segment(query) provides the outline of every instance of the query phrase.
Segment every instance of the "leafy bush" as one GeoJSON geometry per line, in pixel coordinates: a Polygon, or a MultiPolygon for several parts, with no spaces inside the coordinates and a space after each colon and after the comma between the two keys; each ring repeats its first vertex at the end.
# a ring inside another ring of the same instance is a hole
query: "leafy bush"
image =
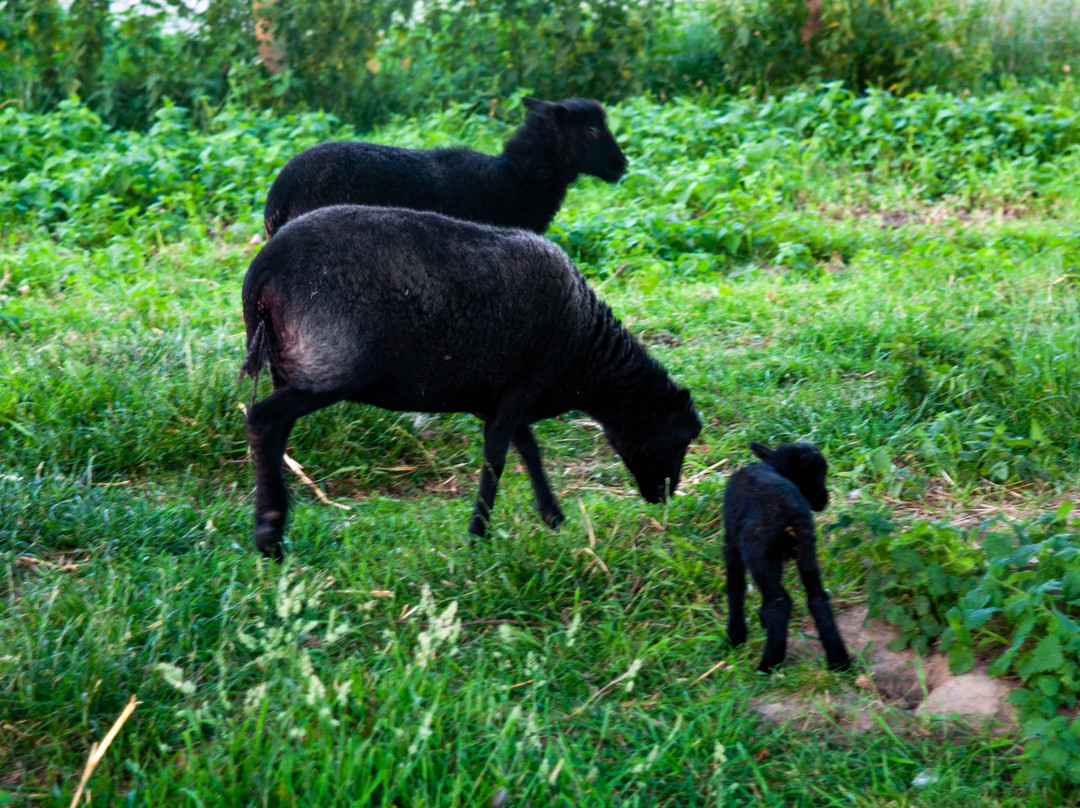
{"type": "Polygon", "coordinates": [[[1069,501],[1031,525],[1015,526],[1013,530],[987,533],[982,540],[983,568],[947,613],[949,627],[941,636],[941,648],[949,653],[950,668],[960,674],[973,667],[977,652],[992,658],[990,674],[1017,676],[1023,685],[1009,699],[1017,708],[1022,731],[1027,738],[1022,776],[1033,781],[1060,777],[1073,784],[1080,784],[1080,719],[1070,715],[1080,694],[1080,520],[1070,516],[1075,503],[1069,501]]]}
{"type": "Polygon", "coordinates": [[[357,4],[346,0],[212,0],[197,14],[182,0],[161,0],[114,12],[105,0],[27,0],[0,6],[0,83],[4,97],[28,112],[50,110],[75,93],[109,124],[145,128],[166,98],[192,111],[201,124],[225,103],[280,111],[326,110],[365,128],[399,114],[421,114],[466,101],[484,109],[525,88],[544,96],[589,95],[610,102],[644,90],[663,94],[752,88],[760,96],[812,81],[837,80],[860,92],[872,86],[904,94],[936,86],[956,89],[1067,77],[1080,43],[1080,29],[1075,24],[1078,0],[1057,0],[1040,14],[1026,13],[1021,4],[987,14],[987,2],[910,0],[823,0],[817,23],[809,26],[806,0],[713,0],[703,5],[660,0],[496,0],[492,2],[387,0],[357,4]],[[271,31],[278,55],[261,50],[257,32],[271,31]]]}
{"type": "Polygon", "coordinates": [[[870,530],[871,538],[865,541],[855,531],[840,542],[840,546],[858,550],[865,568],[869,615],[885,619],[900,629],[900,633],[890,646],[890,651],[911,647],[925,656],[947,628],[946,616],[979,566],[978,554],[972,539],[954,528],[919,521],[897,534],[896,525],[879,518],[849,515],[838,520],[834,528],[845,529],[855,522],[864,523],[870,530]]]}
{"type": "Polygon", "coordinates": [[[378,70],[391,70],[398,82],[405,78],[412,89],[411,109],[424,108],[426,98],[506,98],[525,86],[543,98],[560,98],[575,95],[612,99],[637,91],[648,85],[649,71],[640,69],[643,57],[647,59],[651,43],[674,10],[670,0],[634,0],[622,3],[605,0],[517,0],[477,3],[467,0],[446,0],[424,6],[414,23],[399,29],[380,49],[378,70]]]}
{"type": "Polygon", "coordinates": [[[998,0],[821,0],[815,15],[806,0],[711,0],[711,17],[716,29],[721,85],[733,91],[749,86],[762,93],[814,79],[840,80],[860,91],[873,87],[904,93],[936,86],[956,89],[999,85],[1012,77],[1027,80],[1069,74],[1080,42],[1080,27],[1075,25],[1078,10],[1076,0],[1059,0],[1038,12],[1024,4],[998,0]]]}
{"type": "MultiPolygon", "coordinates": [[[[1065,156],[1080,143],[1080,114],[1062,107],[1032,104],[1013,94],[966,99],[938,92],[900,97],[876,91],[860,97],[836,83],[763,100],[728,98],[713,108],[684,101],[666,104],[639,98],[611,110],[613,125],[628,154],[648,156],[634,161],[624,184],[633,192],[648,190],[664,209],[644,211],[638,220],[620,213],[619,228],[626,231],[624,246],[669,258],[689,252],[765,259],[812,274],[814,262],[850,252],[850,246],[794,227],[778,210],[792,184],[803,181],[806,164],[842,161],[853,171],[910,176],[929,199],[972,186],[980,173],[1004,161],[1025,161],[1036,165],[1065,156]]],[[[325,114],[277,116],[225,107],[198,125],[196,112],[167,103],[157,111],[147,133],[115,130],[77,100],[69,99],[52,115],[32,115],[8,106],[0,110],[0,228],[44,226],[56,233],[76,233],[80,242],[147,225],[178,237],[190,227],[222,226],[257,214],[272,177],[296,151],[323,139],[359,137],[356,130],[325,114]]],[[[431,118],[427,137],[393,127],[379,136],[421,147],[449,144],[445,133],[456,130],[459,139],[495,151],[510,125],[464,103],[431,118]]],[[[586,232],[555,234],[556,238],[587,262],[608,249],[606,232],[591,246],[586,232]]],[[[1002,262],[1001,250],[988,246],[970,256],[974,270],[1002,262]]],[[[986,345],[984,371],[993,372],[995,346],[986,345]]],[[[933,244],[913,246],[935,261],[933,244]]],[[[521,114],[515,97],[505,109],[521,114]]],[[[1062,246],[1080,254],[1080,242],[1062,246]]]]}
{"type": "Polygon", "coordinates": [[[953,674],[968,672],[979,657],[990,660],[990,675],[1017,677],[1022,684],[1009,699],[1017,708],[1024,744],[1020,777],[1028,781],[1080,784],[1080,718],[1071,715],[1080,692],[1080,521],[1072,513],[1075,503],[1067,501],[1051,513],[1027,522],[968,532],[919,520],[903,532],[873,512],[848,514],[833,526],[842,532],[836,548],[841,552],[858,552],[866,572],[869,613],[896,625],[901,632],[891,649],[911,647],[925,656],[934,645],[947,654],[953,674]]]}

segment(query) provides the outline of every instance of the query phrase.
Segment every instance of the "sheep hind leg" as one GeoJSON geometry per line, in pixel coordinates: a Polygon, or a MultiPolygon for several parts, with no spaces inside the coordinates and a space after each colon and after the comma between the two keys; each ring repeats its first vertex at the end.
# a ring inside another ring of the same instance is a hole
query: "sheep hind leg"
{"type": "Polygon", "coordinates": [[[828,667],[832,670],[847,670],[851,668],[851,661],[835,622],[828,593],[824,589],[813,542],[801,546],[797,564],[801,580],[806,592],[808,607],[815,622],[819,637],[825,652],[828,667]]]}
{"type": "Polygon", "coordinates": [[[761,621],[766,631],[766,646],[758,669],[763,672],[769,672],[783,663],[786,657],[787,632],[792,608],[792,599],[782,585],[783,557],[770,557],[766,555],[753,560],[748,564],[752,577],[762,596],[762,605],[759,613],[761,621]]]}
{"type": "Polygon", "coordinates": [[[255,513],[255,546],[265,555],[280,561],[283,557],[282,540],[288,505],[288,495],[282,468],[286,445],[290,431],[298,418],[334,403],[340,396],[315,394],[285,387],[251,406],[247,420],[248,442],[252,452],[256,478],[255,513]]]}
{"type": "Polygon", "coordinates": [[[735,648],[746,642],[747,632],[745,616],[746,575],[743,561],[736,547],[729,542],[725,546],[726,587],[728,607],[727,638],[729,643],[735,648]]]}
{"type": "Polygon", "coordinates": [[[527,468],[539,512],[544,522],[553,529],[558,527],[564,519],[564,515],[557,503],[543,469],[538,445],[529,426],[521,425],[515,431],[512,438],[513,445],[521,456],[527,468]]]}
{"type": "Polygon", "coordinates": [[[517,425],[497,417],[485,423],[484,434],[484,464],[481,476],[478,494],[469,524],[468,531],[473,538],[481,538],[485,537],[491,511],[493,507],[499,480],[505,465],[506,456],[517,425]]]}

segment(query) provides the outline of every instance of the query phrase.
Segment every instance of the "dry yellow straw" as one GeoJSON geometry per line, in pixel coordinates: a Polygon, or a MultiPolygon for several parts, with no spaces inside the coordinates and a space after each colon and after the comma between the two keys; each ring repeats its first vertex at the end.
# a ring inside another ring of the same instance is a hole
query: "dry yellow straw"
{"type": "Polygon", "coordinates": [[[87,783],[109,747],[123,725],[135,710],[137,703],[135,695],[132,696],[110,729],[99,744],[92,745],[90,755],[71,803],[70,808],[76,808],[87,783]]]}
{"type": "MultiPolygon", "coordinates": [[[[351,510],[350,506],[334,502],[330,500],[323,490],[309,477],[305,474],[301,465],[289,455],[285,452],[283,459],[286,466],[292,471],[299,476],[302,481],[311,488],[319,500],[327,505],[344,510],[351,510]]],[[[241,403],[240,408],[247,415],[247,408],[241,403]]]]}

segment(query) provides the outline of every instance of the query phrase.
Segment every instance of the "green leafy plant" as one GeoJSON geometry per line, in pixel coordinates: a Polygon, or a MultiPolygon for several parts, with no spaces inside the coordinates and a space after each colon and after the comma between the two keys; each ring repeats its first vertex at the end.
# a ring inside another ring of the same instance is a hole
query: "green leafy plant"
{"type": "Polygon", "coordinates": [[[1080,521],[1071,516],[1075,502],[1065,502],[1055,511],[1027,525],[985,534],[982,543],[986,566],[947,613],[948,628],[941,636],[941,648],[948,652],[952,672],[961,674],[972,667],[977,656],[991,657],[990,674],[1016,676],[1023,685],[1011,697],[1026,739],[1022,777],[1034,781],[1062,777],[1072,784],[1080,784],[1080,720],[1070,715],[1080,692],[1080,521]]]}
{"type": "Polygon", "coordinates": [[[910,646],[924,656],[947,628],[946,615],[971,577],[978,574],[979,558],[969,536],[951,527],[919,521],[906,530],[882,535],[864,545],[869,614],[880,617],[900,628],[900,633],[890,646],[890,650],[900,650],[910,646]]]}
{"type": "Polygon", "coordinates": [[[910,647],[924,655],[936,648],[946,653],[953,674],[967,673],[979,659],[988,660],[990,675],[1016,677],[1022,684],[1009,698],[1017,710],[1024,747],[1019,775],[1025,782],[1080,784],[1080,721],[1072,713],[1080,692],[1080,521],[1072,515],[1075,503],[1068,500],[1052,512],[1027,522],[969,533],[919,520],[903,532],[873,513],[851,513],[832,526],[840,532],[836,550],[843,553],[857,551],[864,559],[870,616],[883,618],[901,630],[891,649],[910,647]]]}

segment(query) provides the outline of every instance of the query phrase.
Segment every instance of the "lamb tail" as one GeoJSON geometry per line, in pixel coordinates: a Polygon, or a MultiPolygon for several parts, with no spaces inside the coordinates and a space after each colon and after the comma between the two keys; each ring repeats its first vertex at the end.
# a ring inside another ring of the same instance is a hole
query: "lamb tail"
{"type": "Polygon", "coordinates": [[[242,379],[246,375],[254,379],[251,401],[251,407],[255,402],[256,394],[261,367],[266,363],[267,353],[265,318],[260,318],[248,345],[248,352],[239,372],[238,379],[242,379]]]}

